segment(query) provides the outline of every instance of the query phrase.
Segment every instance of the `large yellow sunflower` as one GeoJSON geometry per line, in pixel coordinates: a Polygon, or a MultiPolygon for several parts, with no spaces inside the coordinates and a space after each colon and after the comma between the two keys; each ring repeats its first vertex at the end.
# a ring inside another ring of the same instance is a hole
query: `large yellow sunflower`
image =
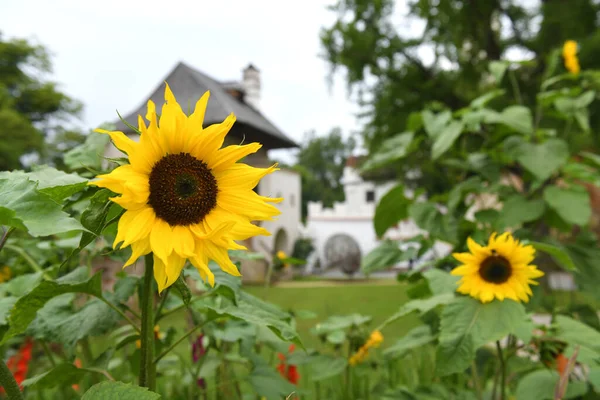
{"type": "Polygon", "coordinates": [[[228,274],[239,276],[239,272],[228,256],[228,249],[246,249],[235,240],[244,240],[256,235],[270,235],[268,231],[251,223],[255,220],[270,220],[281,212],[270,203],[283,200],[259,196],[253,190],[261,178],[276,170],[275,165],[269,168],[255,168],[236,161],[260,149],[259,143],[222,147],[224,139],[236,120],[232,112],[223,123],[202,127],[209,96],[209,91],[196,103],[195,110],[189,117],[185,115],[167,84],[164,105],[159,119],[153,102],[149,100],[147,115],[148,125],[138,116],[140,140],[135,142],[119,131],[95,130],[109,135],[116,147],[128,155],[129,164],[118,167],[108,174],[100,175],[93,185],[106,188],[121,195],[110,199],[126,210],[119,221],[117,237],[112,247],[131,247],[132,253],[125,267],[134,263],[139,257],[152,252],[154,260],[154,275],[160,292],[176,281],[188,259],[198,270],[202,278],[214,286],[214,276],[208,267],[209,260],[213,260],[228,274]]]}
{"type": "Polygon", "coordinates": [[[510,233],[507,232],[499,236],[495,233],[491,235],[487,246],[481,246],[470,238],[467,242],[470,253],[454,253],[453,257],[464,264],[452,270],[451,275],[462,276],[457,291],[477,299],[484,303],[490,302],[495,298],[502,300],[506,298],[519,302],[527,302],[532,294],[530,286],[538,283],[532,279],[545,275],[535,266],[529,264],[534,260],[535,249],[530,245],[524,246],[514,239],[510,233]]]}

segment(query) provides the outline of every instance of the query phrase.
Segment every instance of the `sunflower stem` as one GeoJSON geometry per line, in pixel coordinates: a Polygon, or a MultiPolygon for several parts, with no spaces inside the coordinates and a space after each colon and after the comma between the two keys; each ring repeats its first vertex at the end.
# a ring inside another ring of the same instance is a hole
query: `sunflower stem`
{"type": "Polygon", "coordinates": [[[0,361],[0,384],[5,390],[8,396],[8,400],[22,400],[23,398],[21,391],[13,375],[4,361],[0,361]]]}
{"type": "Polygon", "coordinates": [[[153,361],[154,357],[154,338],[153,297],[153,255],[151,253],[145,256],[145,269],[144,278],[141,296],[141,347],[139,385],[143,387],[147,387],[151,390],[155,390],[155,365],[153,361]]]}
{"type": "Polygon", "coordinates": [[[496,345],[498,353],[498,357],[500,362],[500,400],[506,400],[505,392],[506,376],[506,365],[505,361],[503,357],[502,347],[501,346],[500,341],[496,341],[496,345]]]}

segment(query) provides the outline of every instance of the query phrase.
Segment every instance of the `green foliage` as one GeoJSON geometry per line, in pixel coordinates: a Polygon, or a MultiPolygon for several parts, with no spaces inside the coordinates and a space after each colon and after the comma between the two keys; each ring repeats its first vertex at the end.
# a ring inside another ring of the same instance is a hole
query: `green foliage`
{"type": "MultiPolygon", "coordinates": [[[[42,79],[45,73],[52,72],[48,54],[45,48],[23,39],[5,39],[0,32],[0,171],[21,168],[20,157],[27,153],[34,152],[45,155],[44,140],[50,131],[56,131],[55,123],[78,115],[81,109],[80,104],[58,90],[56,83],[42,79]]],[[[51,151],[50,159],[56,155],[51,151]]]]}
{"type": "Polygon", "coordinates": [[[403,185],[398,185],[386,193],[381,199],[378,204],[375,212],[374,221],[375,232],[378,237],[382,237],[389,228],[395,225],[399,222],[407,218],[408,214],[408,207],[409,203],[405,196],[405,190],[403,185]]]}
{"type": "Polygon", "coordinates": [[[314,131],[306,134],[297,157],[297,162],[293,169],[300,173],[302,188],[302,217],[306,219],[308,202],[322,202],[325,207],[332,207],[334,202],[340,202],[344,200],[344,193],[341,181],[346,161],[351,154],[355,146],[355,141],[351,138],[344,138],[340,130],[336,128],[324,136],[317,136],[314,131]]]}
{"type": "Polygon", "coordinates": [[[130,400],[157,400],[161,398],[159,394],[152,392],[145,388],[130,384],[126,384],[121,382],[115,382],[109,381],[107,382],[102,382],[93,386],[82,395],[82,400],[107,400],[111,399],[130,400]]]}

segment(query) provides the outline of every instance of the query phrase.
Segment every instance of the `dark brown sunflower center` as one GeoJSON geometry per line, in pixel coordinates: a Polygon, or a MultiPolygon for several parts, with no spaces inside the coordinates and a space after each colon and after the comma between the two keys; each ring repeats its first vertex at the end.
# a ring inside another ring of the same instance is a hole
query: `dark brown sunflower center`
{"type": "Polygon", "coordinates": [[[496,255],[491,255],[482,262],[479,269],[479,273],[482,279],[488,282],[496,284],[501,284],[507,281],[510,277],[512,272],[512,268],[508,260],[502,256],[496,255]]]}
{"type": "Polygon", "coordinates": [[[207,164],[186,153],[166,155],[154,165],[149,177],[150,193],[148,204],[152,207],[157,216],[173,226],[178,225],[188,225],[198,223],[216,206],[218,189],[216,180],[207,164]]]}

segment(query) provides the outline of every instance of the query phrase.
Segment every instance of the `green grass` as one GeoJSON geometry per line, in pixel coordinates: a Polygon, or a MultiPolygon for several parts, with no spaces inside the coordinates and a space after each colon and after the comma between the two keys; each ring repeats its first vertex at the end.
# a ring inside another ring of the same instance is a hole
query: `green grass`
{"type": "MultiPolygon", "coordinates": [[[[385,284],[374,282],[365,282],[322,286],[313,281],[313,286],[308,284],[297,287],[276,286],[269,288],[253,286],[246,286],[242,289],[264,300],[277,305],[284,309],[293,311],[308,310],[318,314],[316,319],[297,319],[297,329],[303,342],[307,348],[319,348],[320,344],[318,338],[310,334],[309,330],[318,323],[334,315],[346,315],[354,313],[372,316],[373,320],[371,324],[373,328],[397,311],[401,305],[408,301],[406,293],[406,285],[397,283],[385,284]]],[[[418,317],[410,315],[390,325],[383,330],[383,336],[392,339],[385,342],[388,346],[419,323],[418,317]]]]}

